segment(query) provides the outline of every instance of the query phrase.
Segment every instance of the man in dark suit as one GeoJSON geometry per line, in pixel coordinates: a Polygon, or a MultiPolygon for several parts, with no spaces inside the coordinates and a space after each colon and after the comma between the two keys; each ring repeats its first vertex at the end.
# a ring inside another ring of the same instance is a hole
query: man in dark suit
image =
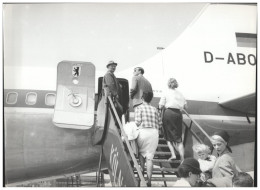
{"type": "Polygon", "coordinates": [[[104,93],[105,97],[110,96],[115,104],[118,114],[121,120],[121,114],[122,116],[123,109],[120,102],[121,98],[121,94],[122,94],[120,85],[117,79],[114,74],[115,71],[118,64],[113,61],[109,61],[109,62],[106,67],[107,67],[108,70],[106,74],[104,75],[103,80],[103,85],[104,93]]]}
{"type": "Polygon", "coordinates": [[[140,67],[136,67],[134,70],[132,81],[132,85],[130,91],[130,96],[133,102],[133,106],[134,108],[142,104],[143,101],[142,100],[143,92],[153,92],[152,87],[152,86],[148,80],[143,76],[144,72],[144,69],[140,67]]]}
{"type": "Polygon", "coordinates": [[[118,64],[113,61],[109,61],[108,65],[107,63],[107,68],[108,70],[106,74],[104,75],[103,82],[103,87],[105,95],[108,96],[110,95],[113,98],[117,98],[118,100],[121,93],[121,91],[120,86],[118,81],[114,74],[115,71],[118,64]]]}

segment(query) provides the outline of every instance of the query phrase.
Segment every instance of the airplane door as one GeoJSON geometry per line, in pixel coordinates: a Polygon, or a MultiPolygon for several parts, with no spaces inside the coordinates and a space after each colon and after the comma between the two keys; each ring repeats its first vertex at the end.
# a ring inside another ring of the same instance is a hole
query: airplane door
{"type": "Polygon", "coordinates": [[[86,62],[63,61],[58,64],[57,73],[57,92],[54,113],[53,122],[56,126],[65,128],[82,129],[87,129],[91,128],[94,124],[95,90],[95,67],[92,63],[86,62]]]}
{"type": "MultiPolygon", "coordinates": [[[[106,134],[108,130],[107,121],[109,120],[107,117],[108,112],[108,108],[105,103],[104,96],[102,98],[102,87],[103,77],[99,77],[98,80],[98,93],[97,95],[98,101],[96,108],[97,106],[97,120],[95,128],[95,132],[93,136],[93,143],[94,145],[102,143],[106,136],[106,134]]],[[[129,85],[127,80],[122,78],[117,78],[119,82],[121,88],[121,92],[122,92],[119,98],[121,99],[119,100],[123,108],[123,112],[125,115],[125,120],[128,121],[129,121],[129,85]]]]}
{"type": "MultiPolygon", "coordinates": [[[[124,113],[126,117],[126,121],[130,120],[129,119],[129,84],[127,79],[121,78],[117,78],[118,81],[120,85],[121,91],[120,100],[119,100],[123,108],[123,113],[124,113]]],[[[102,87],[103,77],[99,77],[98,80],[98,98],[100,102],[102,95],[102,87]]]]}

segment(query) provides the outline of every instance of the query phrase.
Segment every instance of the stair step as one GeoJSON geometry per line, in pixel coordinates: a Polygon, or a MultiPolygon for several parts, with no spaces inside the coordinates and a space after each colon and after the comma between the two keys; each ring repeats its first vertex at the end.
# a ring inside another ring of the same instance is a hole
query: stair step
{"type": "Polygon", "coordinates": [[[182,161],[178,160],[170,160],[170,161],[167,159],[153,159],[153,162],[158,162],[171,163],[179,163],[182,161]]]}
{"type": "Polygon", "coordinates": [[[151,181],[176,181],[180,178],[177,177],[152,177],[151,181]]]}
{"type": "Polygon", "coordinates": [[[159,141],[167,141],[163,138],[159,138],[159,141]]]}
{"type": "Polygon", "coordinates": [[[158,148],[168,148],[168,145],[166,144],[158,144],[158,148]]]}
{"type": "MultiPolygon", "coordinates": [[[[158,176],[162,176],[162,171],[153,171],[152,173],[153,177],[154,175],[156,176],[160,175],[158,176]]],[[[169,176],[167,177],[172,176],[177,176],[177,174],[175,173],[164,172],[164,174],[163,172],[164,176],[169,176]]],[[[138,176],[138,175],[137,171],[134,171],[134,174],[138,176]]],[[[148,173],[146,171],[142,174],[146,175],[148,173]]]]}
{"type": "Polygon", "coordinates": [[[171,155],[171,152],[167,152],[157,151],[159,152],[155,152],[155,155],[171,155]]]}
{"type": "MultiPolygon", "coordinates": [[[[177,172],[177,168],[168,168],[165,167],[161,168],[153,168],[153,171],[160,172],[161,172],[161,171],[174,173],[177,172]]],[[[147,169],[145,166],[144,170],[146,171],[147,169]]],[[[136,171],[136,168],[134,168],[134,171],[136,171]]]]}
{"type": "MultiPolygon", "coordinates": [[[[181,178],[175,177],[153,177],[152,176],[151,181],[176,181],[180,179],[181,178]]],[[[145,180],[147,180],[147,177],[145,177],[145,180]]],[[[136,178],[137,180],[139,179],[137,178],[136,178]]]]}
{"type": "Polygon", "coordinates": [[[158,169],[160,170],[158,171],[161,171],[173,173],[177,172],[178,169],[176,168],[164,168],[166,167],[162,168],[153,168],[157,170],[158,169]]]}

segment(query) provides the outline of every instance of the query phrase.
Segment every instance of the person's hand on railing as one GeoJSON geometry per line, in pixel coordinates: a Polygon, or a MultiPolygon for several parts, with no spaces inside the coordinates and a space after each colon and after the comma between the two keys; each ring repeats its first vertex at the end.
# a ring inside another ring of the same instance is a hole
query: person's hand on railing
{"type": "Polygon", "coordinates": [[[121,136],[122,142],[125,142],[126,141],[124,137],[125,136],[121,136]]]}
{"type": "Polygon", "coordinates": [[[157,109],[161,111],[166,107],[162,105],[158,105],[157,109]]]}

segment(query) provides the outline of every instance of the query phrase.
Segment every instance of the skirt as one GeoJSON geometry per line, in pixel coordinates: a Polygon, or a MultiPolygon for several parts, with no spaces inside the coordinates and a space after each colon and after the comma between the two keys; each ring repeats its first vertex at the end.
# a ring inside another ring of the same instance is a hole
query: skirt
{"type": "Polygon", "coordinates": [[[137,142],[139,150],[139,154],[140,154],[145,158],[149,159],[153,159],[155,153],[158,145],[159,138],[159,134],[157,129],[151,128],[141,128],[143,129],[139,129],[139,134],[137,140],[137,142]]]}
{"type": "Polygon", "coordinates": [[[178,142],[178,143],[182,142],[182,121],[183,119],[181,111],[179,109],[167,108],[164,113],[163,118],[163,122],[164,136],[167,141],[171,141],[178,142]]]}

